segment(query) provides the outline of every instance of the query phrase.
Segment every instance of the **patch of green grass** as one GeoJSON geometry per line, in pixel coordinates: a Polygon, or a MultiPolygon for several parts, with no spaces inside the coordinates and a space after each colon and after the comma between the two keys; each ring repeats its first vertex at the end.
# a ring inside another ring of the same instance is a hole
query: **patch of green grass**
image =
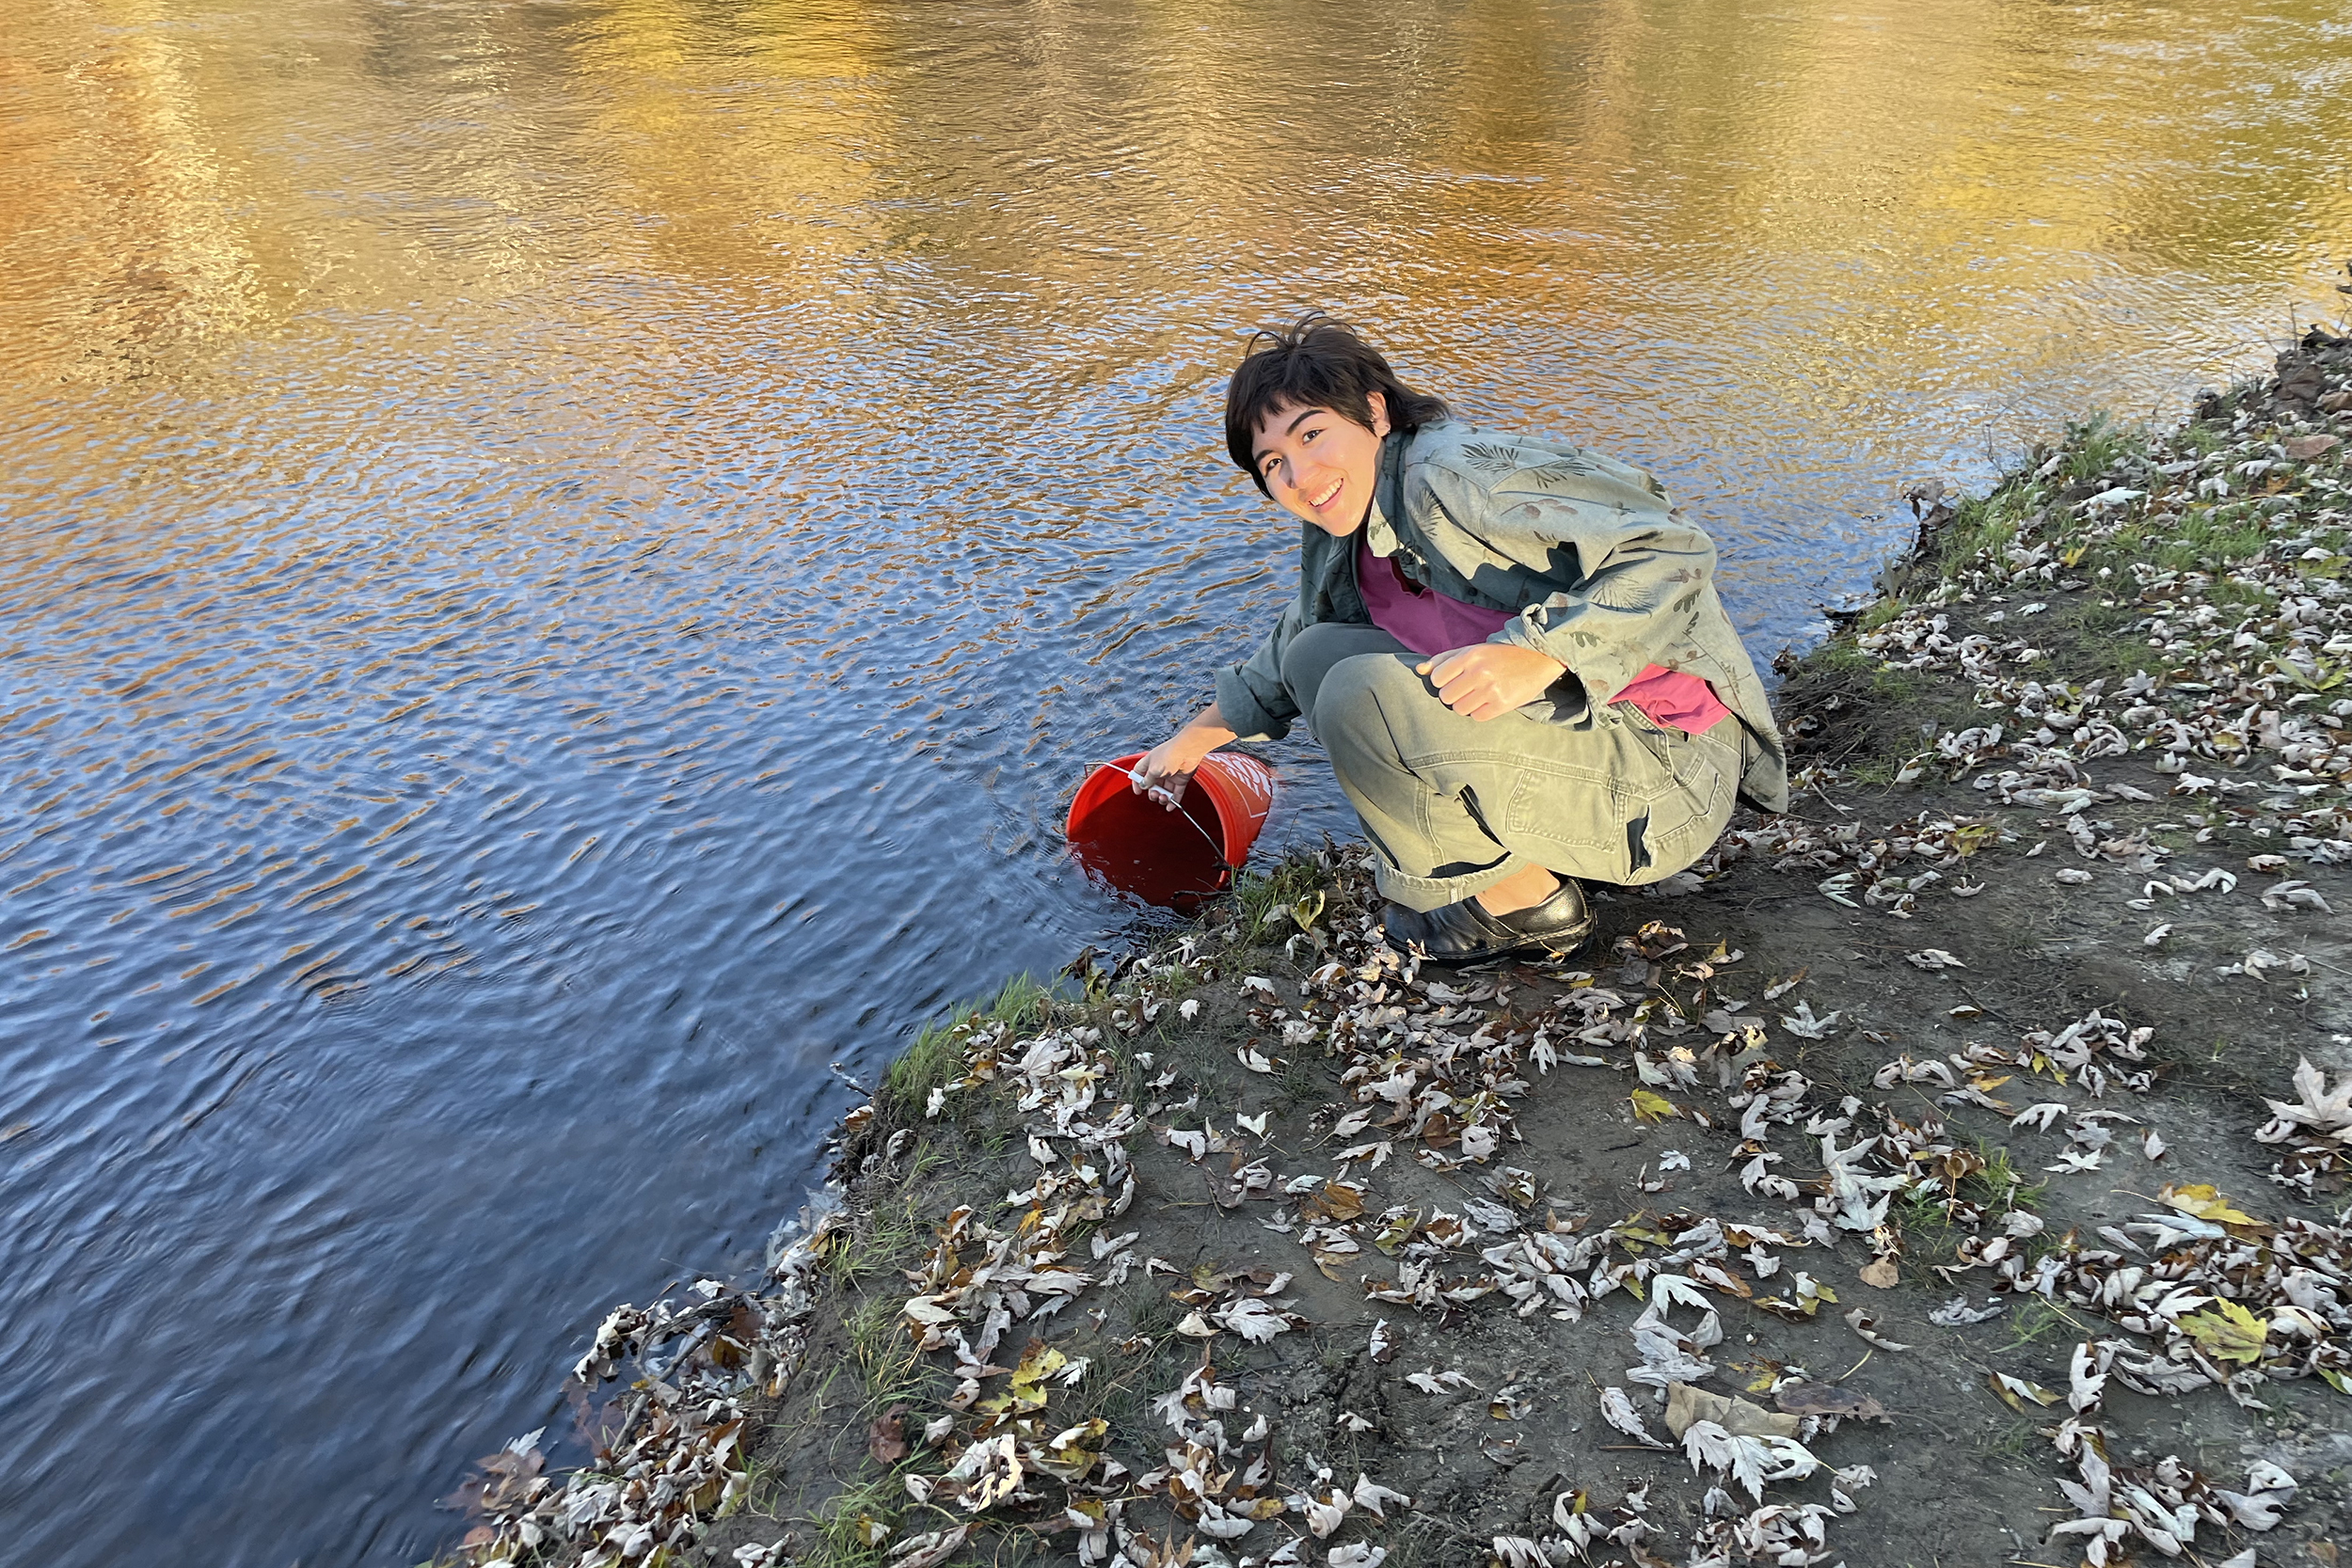
{"type": "Polygon", "coordinates": [[[877,1416],[894,1404],[910,1402],[930,1379],[934,1370],[925,1361],[899,1319],[898,1299],[895,1292],[882,1292],[859,1301],[843,1322],[849,1339],[850,1364],[860,1383],[866,1409],[877,1416]]]}
{"type": "Polygon", "coordinates": [[[1000,1021],[1015,1030],[1032,1027],[1045,1019],[1054,1000],[1049,990],[1025,972],[1009,979],[995,996],[983,1006],[958,1006],[945,1022],[925,1027],[911,1045],[889,1064],[879,1099],[903,1122],[923,1117],[930,1093],[961,1076],[964,1041],[972,1027],[1000,1021]]]}
{"type": "Polygon", "coordinates": [[[1182,1316],[1173,1298],[1164,1291],[1147,1284],[1138,1293],[1130,1310],[1128,1323],[1130,1335],[1151,1338],[1156,1341],[1171,1334],[1182,1316]]]}
{"type": "Polygon", "coordinates": [[[782,1458],[767,1449],[745,1456],[744,1487],[730,1509],[722,1513],[747,1512],[757,1516],[774,1516],[785,1498],[785,1471],[782,1458]]]}
{"type": "Polygon", "coordinates": [[[2049,1299],[2035,1294],[2025,1297],[2008,1323],[2012,1338],[2002,1350],[2012,1351],[2055,1336],[2063,1337],[2086,1333],[2085,1325],[2049,1299]]]}
{"type": "Polygon", "coordinates": [[[1992,497],[1963,499],[1937,542],[1935,565],[1939,576],[1947,578],[1979,558],[2010,544],[2017,535],[2019,516],[2006,499],[2009,493],[1996,491],[1992,497]]]}
{"type": "Polygon", "coordinates": [[[1089,1358],[1089,1368],[1056,1420],[1074,1425],[1099,1417],[1106,1422],[1116,1440],[1135,1433],[1138,1427],[1158,1427],[1158,1420],[1149,1418],[1149,1400],[1175,1386],[1184,1375],[1181,1364],[1192,1354],[1170,1332],[1172,1323],[1157,1333],[1141,1354],[1096,1354],[1089,1358]]]}
{"type": "Polygon", "coordinates": [[[2101,411],[2085,420],[2068,424],[2061,447],[2065,460],[2059,472],[2069,483],[2083,483],[2096,480],[2127,457],[2145,456],[2148,447],[2148,435],[2140,429],[2116,424],[2108,414],[2101,411]]]}
{"type": "Polygon", "coordinates": [[[883,1560],[883,1547],[868,1541],[865,1528],[868,1521],[894,1531],[908,1498],[895,1470],[891,1473],[852,1481],[825,1502],[812,1520],[817,1531],[812,1552],[799,1560],[807,1568],[862,1568],[883,1560]]]}
{"type": "Polygon", "coordinates": [[[2037,1208],[2042,1200],[2047,1183],[2029,1181],[2014,1165],[2007,1148],[1994,1146],[1979,1138],[1974,1149],[1983,1167],[1961,1178],[1950,1192],[1936,1180],[1924,1181],[1904,1191],[1891,1212],[1911,1251],[1926,1262],[1955,1257],[1961,1241],[1979,1231],[1961,1231],[1949,1218],[1955,1203],[1974,1204],[1991,1218],[2016,1207],[2037,1208]]]}
{"type": "Polygon", "coordinates": [[[1286,1111],[1310,1102],[1319,1102],[1326,1097],[1325,1086],[1313,1065],[1303,1055],[1295,1055],[1285,1061],[1277,1081],[1283,1107],[1286,1111]]]}
{"type": "Polygon", "coordinates": [[[1842,637],[1823,642],[1805,656],[1789,675],[1790,682],[1805,676],[1820,682],[1834,678],[1863,686],[1873,700],[1892,704],[1906,704],[1919,697],[1924,683],[1913,672],[1890,670],[1842,637]]]}
{"type": "Polygon", "coordinates": [[[2147,666],[2152,654],[2129,628],[2145,611],[2138,606],[2124,604],[2109,607],[2085,597],[2060,600],[2040,638],[2053,651],[2052,664],[2085,681],[2093,678],[2119,679],[2147,666]]]}
{"type": "Polygon", "coordinates": [[[1236,875],[1232,895],[1241,916],[1241,938],[1247,943],[1256,943],[1295,926],[1287,911],[1325,889],[1325,875],[1309,853],[1294,852],[1277,862],[1262,874],[1245,869],[1236,875]]]}
{"type": "Polygon", "coordinates": [[[2008,1148],[1994,1146],[1980,1138],[1975,1144],[1977,1154],[1986,1162],[1983,1169],[1961,1180],[1958,1196],[1985,1209],[1990,1212],[2017,1208],[2039,1210],[2046,1195],[2047,1181],[2031,1181],[2014,1165],[2008,1148]]]}
{"type": "Polygon", "coordinates": [[[923,1250],[930,1229],[917,1216],[926,1174],[944,1163],[944,1156],[934,1148],[923,1147],[895,1191],[876,1196],[868,1210],[850,1226],[846,1238],[826,1255],[826,1269],[834,1280],[845,1285],[866,1275],[903,1269],[923,1250]]]}
{"type": "Polygon", "coordinates": [[[2045,1440],[2040,1436],[2044,1422],[2036,1418],[2020,1416],[1993,1426],[1979,1440],[1977,1446],[1979,1452],[1989,1455],[2016,1459],[2037,1453],[2045,1440]]]}
{"type": "Polygon", "coordinates": [[[2171,445],[2184,457],[2204,458],[2229,443],[2231,434],[2225,421],[2196,420],[2183,426],[2172,437],[2171,445]]]}
{"type": "Polygon", "coordinates": [[[1884,788],[1892,786],[1906,759],[1883,756],[1856,760],[1844,766],[1842,772],[1847,782],[1859,786],[1884,788]]]}
{"type": "MultiPolygon", "coordinates": [[[[2133,562],[2146,562],[2168,570],[2220,572],[2259,553],[2273,532],[2267,516],[2242,500],[2192,507],[2177,518],[2140,518],[2089,546],[2080,568],[2090,573],[2106,564],[2123,577],[2133,562]]],[[[2219,600],[2224,594],[2224,582],[2216,581],[2210,595],[2219,600]]]]}
{"type": "Polygon", "coordinates": [[[2219,578],[2206,591],[2207,601],[2222,609],[2236,607],[2263,610],[2275,604],[2277,595],[2273,591],[2262,585],[2243,582],[2232,578],[2219,578]]]}
{"type": "Polygon", "coordinates": [[[2159,552],[2159,560],[2166,565],[2183,569],[2201,566],[2225,566],[2249,558],[2261,550],[2268,536],[2263,516],[2243,506],[2218,506],[2208,509],[2191,511],[2183,516],[2174,537],[2159,552]]]}
{"type": "Polygon", "coordinates": [[[1905,601],[1899,595],[1887,594],[1874,601],[1867,607],[1853,624],[1854,630],[1861,633],[1873,630],[1891,621],[1906,608],[1905,601]]]}

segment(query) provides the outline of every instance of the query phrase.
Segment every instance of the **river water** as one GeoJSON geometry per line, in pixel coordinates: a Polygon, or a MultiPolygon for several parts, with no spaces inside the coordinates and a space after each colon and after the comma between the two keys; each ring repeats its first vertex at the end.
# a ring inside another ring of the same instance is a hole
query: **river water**
{"type": "MultiPolygon", "coordinates": [[[[47,1567],[412,1563],[463,1528],[432,1502],[508,1436],[564,1418],[558,1383],[605,1307],[702,1272],[741,1275],[818,1174],[814,1142],[849,1101],[827,1064],[867,1079],[925,1015],[1134,923],[1061,860],[1055,824],[1083,764],[1163,733],[1286,595],[1292,532],[1220,457],[1216,398],[1244,327],[1324,304],[1368,324],[1406,372],[1481,418],[1566,433],[1660,470],[1724,545],[1725,596],[1759,655],[1808,636],[1899,536],[1902,481],[1979,477],[2024,439],[2092,404],[2166,414],[2325,309],[2352,238],[2352,29],[2328,0],[1726,6],[1697,0],[1499,0],[1483,5],[898,0],[17,0],[0,27],[0,1560],[47,1567]]],[[[1303,745],[1270,749],[1293,781],[1270,842],[1347,826],[1303,745]]]]}

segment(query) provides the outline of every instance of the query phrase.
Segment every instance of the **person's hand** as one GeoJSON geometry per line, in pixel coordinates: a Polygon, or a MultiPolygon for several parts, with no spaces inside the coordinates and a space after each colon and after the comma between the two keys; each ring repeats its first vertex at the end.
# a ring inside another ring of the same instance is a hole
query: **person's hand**
{"type": "Polygon", "coordinates": [[[1223,727],[1214,703],[1136,763],[1130,773],[1131,791],[1152,800],[1170,812],[1178,810],[1190,779],[1207,754],[1233,737],[1233,732],[1223,727]]]}
{"type": "Polygon", "coordinates": [[[1432,680],[1449,708],[1483,722],[1512,711],[1540,697],[1565,672],[1565,664],[1544,654],[1516,644],[1487,642],[1452,650],[1417,664],[1415,672],[1432,680]]]}

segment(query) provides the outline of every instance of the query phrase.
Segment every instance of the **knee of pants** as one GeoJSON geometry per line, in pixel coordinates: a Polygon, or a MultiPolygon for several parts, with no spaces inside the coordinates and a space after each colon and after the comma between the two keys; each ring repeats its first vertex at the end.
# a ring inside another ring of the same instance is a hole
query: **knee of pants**
{"type": "Polygon", "coordinates": [[[1386,653],[1350,657],[1333,665],[1323,679],[1311,716],[1311,728],[1339,766],[1347,757],[1376,753],[1400,761],[1390,716],[1390,705],[1426,693],[1424,680],[1413,671],[1409,657],[1386,653]]]}
{"type": "Polygon", "coordinates": [[[1328,645],[1340,641],[1332,626],[1311,626],[1294,637],[1282,653],[1282,684],[1292,691],[1292,699],[1311,722],[1315,721],[1315,701],[1335,658],[1328,645]]]}
{"type": "Polygon", "coordinates": [[[1313,722],[1322,688],[1330,673],[1346,658],[1345,648],[1362,635],[1362,627],[1328,623],[1308,626],[1295,636],[1282,652],[1280,677],[1297,707],[1313,722]]]}

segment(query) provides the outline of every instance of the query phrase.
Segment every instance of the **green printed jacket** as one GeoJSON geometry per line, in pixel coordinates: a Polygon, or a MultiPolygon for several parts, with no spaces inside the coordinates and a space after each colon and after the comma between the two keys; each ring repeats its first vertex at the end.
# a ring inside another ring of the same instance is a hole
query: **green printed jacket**
{"type": "MultiPolygon", "coordinates": [[[[1651,664],[1705,678],[1743,727],[1741,798],[1760,810],[1787,809],[1788,781],[1783,749],[1764,689],[1712,586],[1715,548],[1708,535],[1677,514],[1664,486],[1639,468],[1572,446],[1487,431],[1450,419],[1384,440],[1365,538],[1374,555],[1395,557],[1407,578],[1443,595],[1516,617],[1490,638],[1541,651],[1566,667],[1561,680],[1519,712],[1541,721],[1578,725],[1591,722],[1595,693],[1605,703],[1651,664]]],[[[1302,524],[1299,593],[1251,657],[1216,673],[1216,698],[1223,723],[1246,739],[1279,738],[1298,715],[1279,676],[1290,638],[1323,622],[1370,624],[1355,577],[1356,535],[1341,539],[1302,524]]]]}

